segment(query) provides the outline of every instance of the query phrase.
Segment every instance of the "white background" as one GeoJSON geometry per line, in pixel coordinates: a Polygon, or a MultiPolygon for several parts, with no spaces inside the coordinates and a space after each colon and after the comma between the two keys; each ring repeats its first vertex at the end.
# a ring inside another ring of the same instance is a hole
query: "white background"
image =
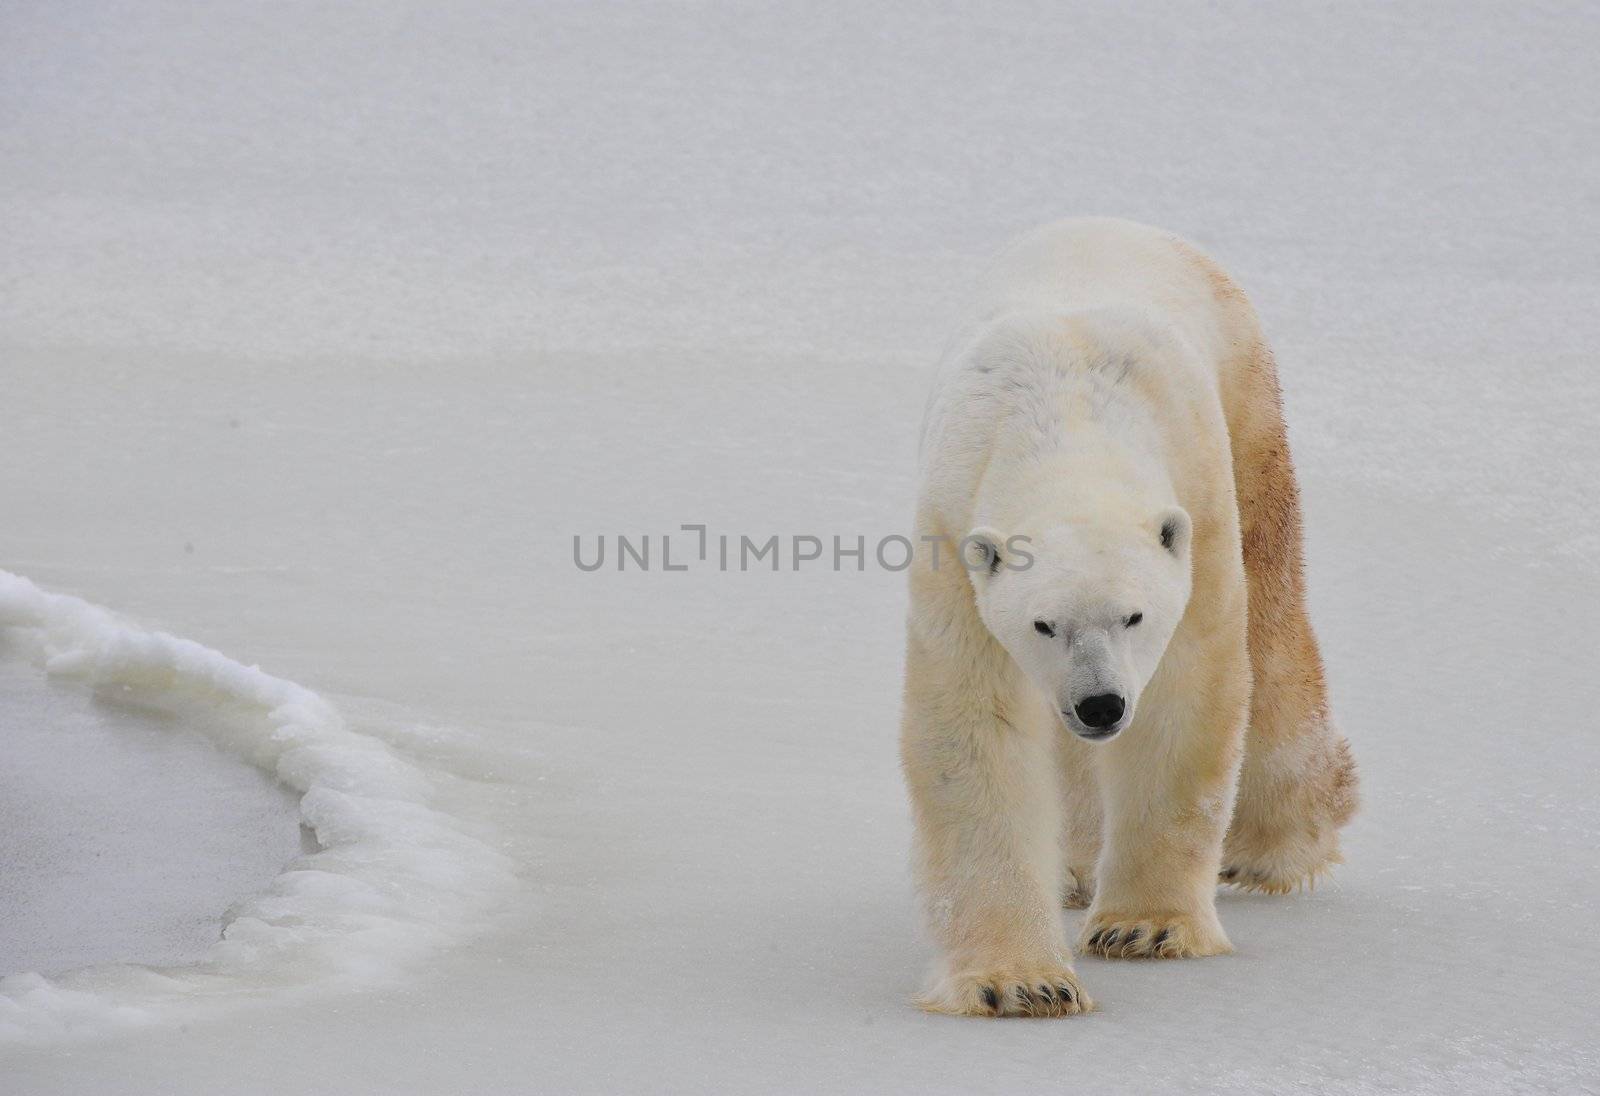
{"type": "MultiPolygon", "coordinates": [[[[1503,1091],[1594,1090],[1600,817],[1595,798],[1600,316],[1600,17],[1582,4],[680,5],[540,2],[532,5],[5,3],[0,19],[0,565],[317,689],[430,773],[447,808],[499,834],[525,886],[477,937],[372,988],[60,1044],[0,1048],[7,1092],[1503,1091]],[[571,539],[709,523],[714,533],[884,537],[909,522],[916,427],[932,364],[985,257],[1017,230],[1075,213],[1116,213],[1175,229],[1212,251],[1253,296],[1277,349],[1307,512],[1312,600],[1340,716],[1362,768],[1365,809],[1346,835],[1347,864],[1311,895],[1219,900],[1237,955],[1189,963],[1079,963],[1102,1012],[1082,1020],[997,1023],[925,1017],[907,1005],[924,963],[905,866],[910,822],[895,762],[904,577],[886,573],[579,573],[571,539]]],[[[247,794],[224,760],[175,764],[140,793],[96,799],[117,831],[179,798],[210,804],[144,847],[180,861],[230,827],[240,848],[294,848],[293,816],[247,794]]],[[[16,924],[31,967],[52,973],[80,957],[168,960],[169,938],[126,931],[124,903],[91,886],[65,896],[96,915],[16,924]]],[[[116,764],[103,752],[41,749],[17,724],[67,717],[13,668],[0,741],[12,788],[61,782],[51,767],[116,764]]],[[[3,814],[6,862],[62,845],[48,801],[3,814]]],[[[43,910],[80,876],[66,862],[26,874],[43,910]]]]}

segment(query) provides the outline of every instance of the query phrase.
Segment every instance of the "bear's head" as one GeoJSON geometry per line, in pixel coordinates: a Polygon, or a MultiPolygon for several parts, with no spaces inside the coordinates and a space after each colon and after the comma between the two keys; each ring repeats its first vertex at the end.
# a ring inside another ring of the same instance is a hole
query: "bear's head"
{"type": "Polygon", "coordinates": [[[1150,681],[1186,609],[1189,597],[1191,522],[1187,512],[1176,506],[1119,521],[1075,521],[1051,525],[1036,534],[1007,536],[986,525],[973,530],[963,542],[963,558],[976,592],[976,603],[983,624],[1054,707],[1067,729],[1085,740],[1107,741],[1131,724],[1141,692],[1150,681]]]}

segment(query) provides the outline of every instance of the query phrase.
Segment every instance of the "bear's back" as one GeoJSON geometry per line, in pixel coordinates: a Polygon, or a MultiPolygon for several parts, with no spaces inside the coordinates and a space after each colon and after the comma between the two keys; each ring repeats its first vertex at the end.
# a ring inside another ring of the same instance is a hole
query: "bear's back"
{"type": "Polygon", "coordinates": [[[998,255],[981,280],[976,317],[980,323],[1013,311],[1074,312],[1106,308],[1140,310],[1184,336],[1211,364],[1218,365],[1228,357],[1228,347],[1253,333],[1255,321],[1247,302],[1216,265],[1197,248],[1169,232],[1127,220],[1100,217],[1067,219],[1044,225],[1017,238],[998,255]]]}

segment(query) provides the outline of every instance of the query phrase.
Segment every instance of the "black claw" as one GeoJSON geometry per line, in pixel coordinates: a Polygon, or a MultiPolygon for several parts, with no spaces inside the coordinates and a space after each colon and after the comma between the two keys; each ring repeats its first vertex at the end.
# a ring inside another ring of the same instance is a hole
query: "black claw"
{"type": "Polygon", "coordinates": [[[1106,931],[1100,930],[1091,936],[1088,942],[1089,948],[1100,948],[1106,931]]]}
{"type": "Polygon", "coordinates": [[[1238,869],[1229,867],[1222,870],[1221,875],[1224,880],[1232,881],[1237,877],[1239,873],[1238,869]]]}
{"type": "Polygon", "coordinates": [[[1038,987],[1038,994],[1047,1001],[1054,1000],[1054,994],[1050,986],[1042,984],[1038,987]]]}
{"type": "Polygon", "coordinates": [[[1163,928],[1154,941],[1153,947],[1159,948],[1167,942],[1170,938],[1172,929],[1168,928],[1163,928]]]}
{"type": "Polygon", "coordinates": [[[1121,930],[1113,929],[1107,932],[1103,942],[1104,946],[1108,948],[1113,946],[1117,943],[1121,930]]]}
{"type": "Polygon", "coordinates": [[[1069,1004],[1074,1003],[1075,997],[1071,988],[1065,985],[1057,986],[1057,991],[1061,999],[1069,1004]]]}
{"type": "Polygon", "coordinates": [[[985,1004],[990,1010],[998,1010],[998,999],[995,990],[991,987],[984,987],[982,991],[982,998],[985,1004]]]}
{"type": "Polygon", "coordinates": [[[1141,928],[1133,928],[1128,934],[1124,941],[1124,946],[1132,946],[1141,938],[1143,931],[1141,928]]]}

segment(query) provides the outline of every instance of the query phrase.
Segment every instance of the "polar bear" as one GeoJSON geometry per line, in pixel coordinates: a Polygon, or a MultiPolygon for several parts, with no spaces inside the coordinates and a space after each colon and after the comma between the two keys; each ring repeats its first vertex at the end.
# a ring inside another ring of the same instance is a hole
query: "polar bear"
{"type": "Polygon", "coordinates": [[[978,1015],[1071,1015],[1093,1007],[1072,969],[1061,907],[1088,907],[1078,946],[1101,957],[1202,957],[1232,950],[1214,908],[1217,882],[1286,893],[1340,861],[1337,832],[1356,809],[1355,765],[1328,712],[1320,655],[1305,611],[1299,505],[1272,356],[1246,297],[1213,262],[1180,238],[1126,221],[1091,218],[1050,224],[1009,245],[988,273],[972,323],[949,346],[924,418],[906,666],[901,755],[914,812],[916,873],[940,962],[920,1004],[933,1011],[978,1015]]]}

